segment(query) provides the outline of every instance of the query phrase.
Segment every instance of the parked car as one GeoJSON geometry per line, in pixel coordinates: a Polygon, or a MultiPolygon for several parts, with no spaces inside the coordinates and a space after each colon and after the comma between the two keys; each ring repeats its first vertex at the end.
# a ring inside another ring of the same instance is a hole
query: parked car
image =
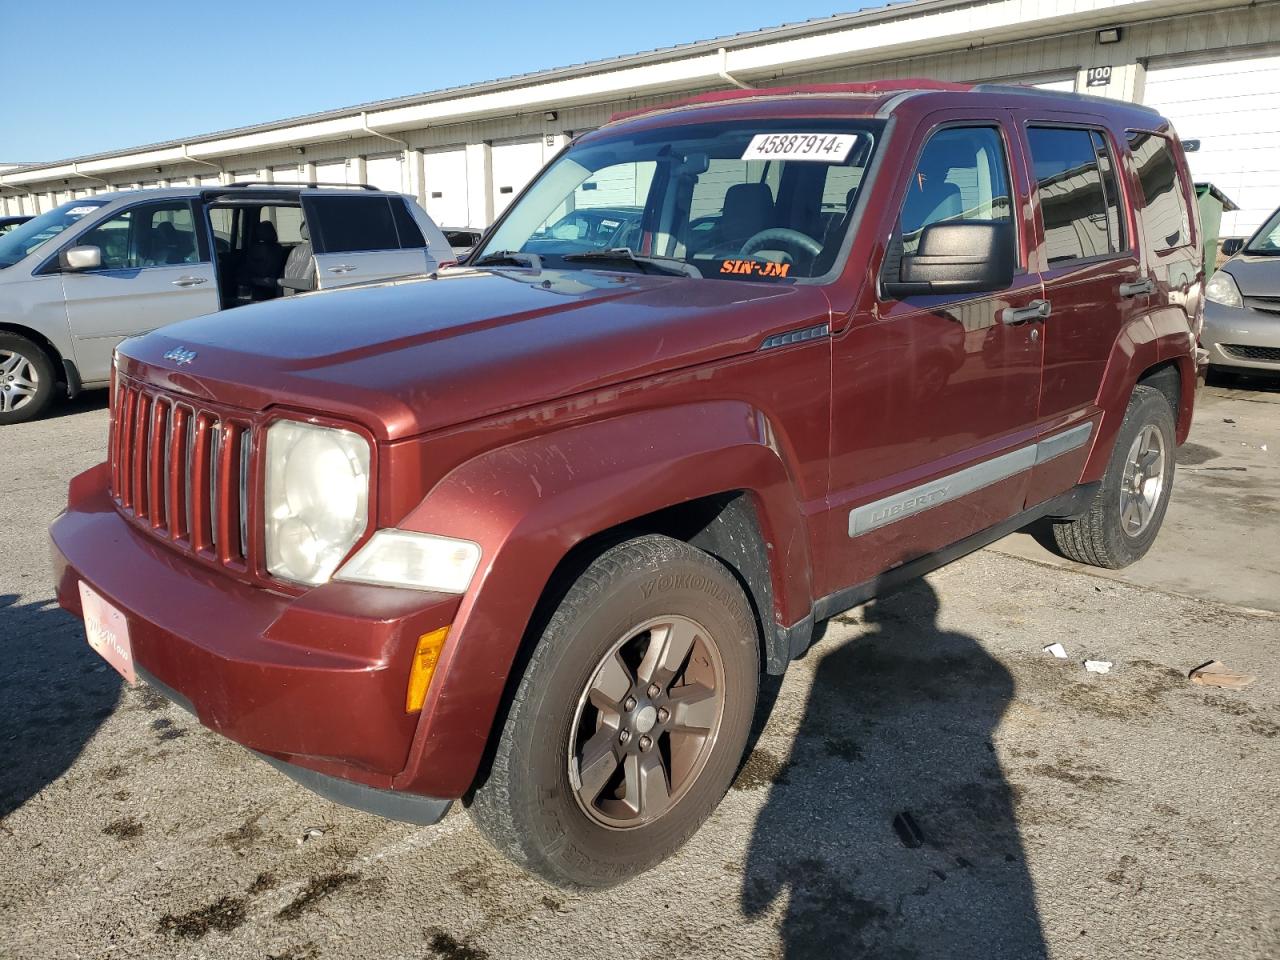
{"type": "Polygon", "coordinates": [[[1277,210],[1232,258],[1213,274],[1206,285],[1205,296],[1204,326],[1200,338],[1201,346],[1209,351],[1209,367],[1230,371],[1256,373],[1280,373],[1280,210],[1277,210]]]}
{"type": "Polygon", "coordinates": [[[0,237],[10,232],[22,224],[32,219],[31,215],[12,215],[10,216],[0,216],[0,237]]]}
{"type": "Polygon", "coordinates": [[[542,229],[527,241],[526,248],[527,252],[536,252],[543,248],[562,253],[571,252],[571,248],[582,251],[639,245],[639,223],[642,210],[638,207],[582,207],[573,210],[542,229]]]}
{"type": "Polygon", "coordinates": [[[481,238],[483,231],[476,228],[442,227],[443,232],[452,249],[457,260],[464,260],[481,238]]]}
{"type": "Polygon", "coordinates": [[[58,396],[108,385],[113,350],[124,339],[176,321],[294,293],[426,273],[455,258],[442,233],[412,198],[367,187],[331,189],[314,185],[238,184],[215,187],[184,187],[108,193],[70,201],[27,222],[0,239],[0,426],[38,416],[58,396]]]}
{"type": "Polygon", "coordinates": [[[496,848],[553,884],[611,885],[668,858],[716,807],[742,762],[763,673],[779,674],[813,642],[815,623],[1045,517],[1065,556],[1112,569],[1142,558],[1159,531],[1194,408],[1203,265],[1187,163],[1169,124],[1152,110],[1128,103],[1023,89],[916,82],[721,92],[616,121],[578,138],[511,204],[466,267],[425,279],[268,304],[177,324],[120,347],[106,462],[72,480],[67,509],[52,525],[59,603],[84,618],[91,645],[132,682],[139,678],[323,796],[387,816],[430,825],[460,798],[496,848]],[[545,240],[587,181],[627,186],[646,200],[634,246],[545,240]]]}

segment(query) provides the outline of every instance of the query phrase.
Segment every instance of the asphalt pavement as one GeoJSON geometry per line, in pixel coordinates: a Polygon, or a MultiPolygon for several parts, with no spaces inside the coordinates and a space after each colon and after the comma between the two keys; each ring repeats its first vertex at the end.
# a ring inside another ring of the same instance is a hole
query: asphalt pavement
{"type": "Polygon", "coordinates": [[[634,881],[598,894],[569,894],[524,875],[490,850],[459,808],[433,829],[384,821],[321,801],[143,687],[129,690],[87,647],[81,625],[53,605],[44,528],[63,503],[68,478],[102,458],[106,421],[102,394],[85,396],[56,417],[0,431],[0,947],[0,958],[450,958],[860,957],[877,958],[1274,958],[1280,955],[1280,664],[1280,508],[1280,392],[1231,386],[1208,389],[1177,477],[1169,523],[1152,555],[1130,571],[1106,575],[1052,558],[1029,534],[1017,534],[894,595],[830,621],[820,643],[768,692],[763,731],[721,808],[676,858],[634,881]],[[1191,685],[1186,672],[1212,657],[1258,679],[1241,692],[1191,685]],[[1111,661],[1110,674],[1086,673],[1083,659],[1111,661]],[[1060,641],[1066,661],[1042,651],[1060,641]]]}

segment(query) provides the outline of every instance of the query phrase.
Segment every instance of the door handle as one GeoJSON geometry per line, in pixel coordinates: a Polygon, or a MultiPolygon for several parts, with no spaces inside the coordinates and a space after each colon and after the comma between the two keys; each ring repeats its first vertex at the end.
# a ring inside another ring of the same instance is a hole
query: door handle
{"type": "Polygon", "coordinates": [[[172,285],[182,287],[188,287],[203,284],[207,282],[207,278],[191,276],[184,276],[172,281],[172,285]]]}
{"type": "Polygon", "coordinates": [[[1119,292],[1121,296],[1126,298],[1149,294],[1153,293],[1155,288],[1153,280],[1148,278],[1139,281],[1122,283],[1119,288],[1119,292]]]}
{"type": "Polygon", "coordinates": [[[1005,308],[1000,315],[1001,322],[1007,325],[1013,325],[1030,321],[1046,319],[1051,315],[1051,304],[1048,300],[1038,299],[1030,301],[1026,307],[1020,308],[1005,308]]]}
{"type": "Polygon", "coordinates": [[[328,269],[330,273],[339,274],[354,272],[357,268],[356,266],[345,264],[340,264],[328,269]]]}

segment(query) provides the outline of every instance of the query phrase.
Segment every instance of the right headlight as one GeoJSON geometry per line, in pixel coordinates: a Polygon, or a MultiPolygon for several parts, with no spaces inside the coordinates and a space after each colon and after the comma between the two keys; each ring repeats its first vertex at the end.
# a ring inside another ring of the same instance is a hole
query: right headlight
{"type": "Polygon", "coordinates": [[[309,585],[325,583],[367,528],[371,445],[352,431],[280,419],[268,428],[266,441],[265,526],[266,565],[272,576],[309,585]]]}
{"type": "Polygon", "coordinates": [[[1218,270],[1210,277],[1205,287],[1205,299],[1224,305],[1234,307],[1243,307],[1243,300],[1237,284],[1232,275],[1222,270],[1218,270]]]}

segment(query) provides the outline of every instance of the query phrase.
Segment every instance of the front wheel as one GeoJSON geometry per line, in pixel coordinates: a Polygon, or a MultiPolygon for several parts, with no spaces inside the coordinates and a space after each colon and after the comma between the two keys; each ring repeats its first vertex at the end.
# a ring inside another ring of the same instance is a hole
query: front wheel
{"type": "Polygon", "coordinates": [[[1165,516],[1174,478],[1175,430],[1173,411],[1167,398],[1153,387],[1135,386],[1100,487],[1086,514],[1074,520],[1054,523],[1053,532],[1056,545],[1064,556],[1082,563],[1119,570],[1143,557],[1152,545],[1165,516]]]}
{"type": "Polygon", "coordinates": [[[44,411],[53,398],[55,391],[55,377],[52,363],[47,355],[37,344],[18,334],[0,332],[0,425],[17,423],[32,419],[44,411]]]}
{"type": "Polygon", "coordinates": [[[758,639],[753,613],[738,582],[712,557],[684,543],[662,536],[643,536],[607,550],[577,579],[542,631],[511,704],[487,779],[475,792],[469,811],[480,830],[509,858],[554,884],[569,887],[604,887],[632,877],[669,857],[696,831],[727,791],[744,751],[755,707],[759,676],[758,639]]]}

